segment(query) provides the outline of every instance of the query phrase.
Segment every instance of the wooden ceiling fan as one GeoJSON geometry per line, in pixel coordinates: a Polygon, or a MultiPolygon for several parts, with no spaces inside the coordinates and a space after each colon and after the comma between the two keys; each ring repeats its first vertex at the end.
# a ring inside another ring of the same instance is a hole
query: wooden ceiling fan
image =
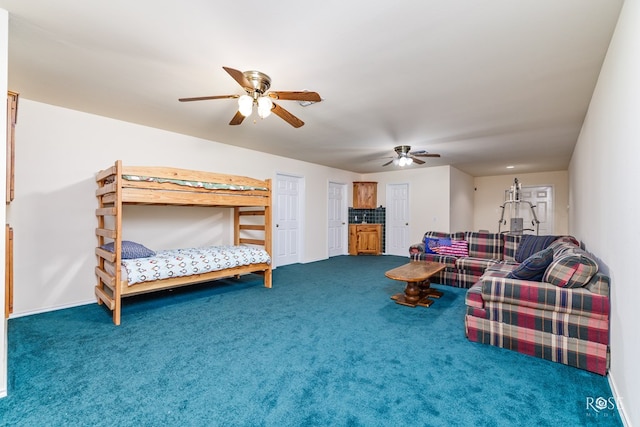
{"type": "Polygon", "coordinates": [[[243,72],[229,67],[222,67],[245,91],[245,95],[220,95],[186,98],[180,98],[179,102],[184,102],[231,98],[238,99],[239,109],[229,123],[231,125],[240,125],[244,119],[252,113],[253,107],[257,105],[258,115],[262,118],[267,117],[270,113],[274,113],[295,128],[303,126],[304,122],[276,103],[272,100],[290,100],[314,103],[322,101],[318,93],[310,91],[268,91],[272,82],[269,76],[261,72],[252,70],[243,72]]]}
{"type": "Polygon", "coordinates": [[[411,146],[405,145],[395,146],[394,150],[397,154],[391,160],[381,166],[386,166],[393,163],[402,166],[406,166],[411,164],[414,162],[418,164],[424,164],[425,162],[417,157],[432,157],[439,158],[440,154],[429,153],[424,150],[420,150],[411,152],[411,146]]]}

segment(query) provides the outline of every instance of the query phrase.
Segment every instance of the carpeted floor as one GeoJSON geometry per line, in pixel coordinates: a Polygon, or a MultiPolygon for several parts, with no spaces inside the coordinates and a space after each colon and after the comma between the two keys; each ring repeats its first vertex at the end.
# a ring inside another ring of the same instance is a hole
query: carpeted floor
{"type": "Polygon", "coordinates": [[[313,263],[280,267],[274,271],[274,288],[265,289],[260,278],[253,276],[124,300],[122,325],[116,328],[104,308],[95,304],[9,320],[9,396],[0,400],[0,426],[459,426],[538,426],[621,425],[618,413],[589,403],[612,397],[606,377],[467,340],[464,335],[464,290],[436,285],[445,295],[429,308],[407,308],[388,299],[405,285],[386,278],[383,272],[407,262],[407,258],[390,256],[343,256],[313,263]]]}

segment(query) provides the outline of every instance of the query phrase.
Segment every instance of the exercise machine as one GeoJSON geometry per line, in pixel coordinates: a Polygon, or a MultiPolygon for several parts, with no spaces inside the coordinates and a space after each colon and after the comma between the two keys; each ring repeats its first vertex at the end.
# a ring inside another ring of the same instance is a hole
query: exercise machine
{"type": "Polygon", "coordinates": [[[514,181],[514,184],[509,188],[505,203],[501,206],[502,211],[499,221],[499,233],[519,234],[520,235],[524,233],[524,231],[535,231],[537,236],[539,233],[539,226],[540,222],[537,217],[535,209],[536,206],[529,201],[521,199],[521,190],[522,186],[516,177],[514,181]],[[531,226],[536,228],[524,228],[524,220],[520,215],[522,206],[523,205],[531,211],[531,226]],[[505,217],[505,211],[508,207],[510,222],[509,223],[510,227],[509,230],[503,231],[501,230],[502,226],[507,224],[505,217]]]}

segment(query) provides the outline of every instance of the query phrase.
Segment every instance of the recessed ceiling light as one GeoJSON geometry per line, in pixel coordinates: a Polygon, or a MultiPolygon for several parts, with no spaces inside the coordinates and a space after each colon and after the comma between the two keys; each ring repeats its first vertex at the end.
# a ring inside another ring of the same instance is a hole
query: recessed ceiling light
{"type": "Polygon", "coordinates": [[[505,167],[508,169],[514,169],[515,167],[516,166],[510,165],[505,167]]]}

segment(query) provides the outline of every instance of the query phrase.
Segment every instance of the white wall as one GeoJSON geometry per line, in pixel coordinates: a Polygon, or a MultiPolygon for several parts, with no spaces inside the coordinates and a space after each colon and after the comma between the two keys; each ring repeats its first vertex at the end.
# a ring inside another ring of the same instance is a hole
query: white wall
{"type": "Polygon", "coordinates": [[[473,224],[474,202],[474,178],[471,176],[451,166],[450,171],[450,232],[463,231],[469,231],[474,230],[473,224]]]}
{"type": "MultiPolygon", "coordinates": [[[[4,317],[5,297],[4,285],[0,293],[0,305],[2,312],[2,321],[0,321],[0,397],[6,396],[7,390],[7,322],[4,317]]],[[[8,12],[0,8],[0,54],[2,66],[0,66],[0,93],[7,94],[8,66],[8,12]]],[[[0,174],[0,188],[6,188],[6,150],[0,150],[0,165],[3,165],[0,174]]],[[[0,107],[0,117],[6,117],[7,112],[6,109],[7,103],[4,101],[0,107]]],[[[6,120],[2,120],[0,126],[0,135],[6,135],[6,120]]],[[[6,213],[3,208],[0,212],[0,225],[5,224],[6,218],[6,213]]],[[[0,226],[0,242],[5,242],[5,226],[0,226]]],[[[5,260],[5,246],[4,243],[0,245],[0,259],[5,260]]],[[[5,277],[5,264],[3,261],[0,265],[0,277],[5,277]]]]}
{"type": "Polygon", "coordinates": [[[553,234],[560,235],[568,234],[568,214],[567,207],[569,203],[569,175],[567,170],[552,172],[517,174],[483,177],[475,177],[474,184],[476,189],[474,199],[474,229],[486,229],[492,232],[498,232],[498,222],[501,216],[501,207],[504,202],[504,191],[509,189],[516,177],[523,186],[541,186],[552,185],[554,190],[554,202],[553,206],[554,228],[553,234]]]}
{"type": "Polygon", "coordinates": [[[604,267],[608,270],[612,280],[611,295],[611,358],[610,381],[621,402],[628,425],[640,425],[640,342],[637,331],[640,324],[640,291],[638,269],[638,244],[640,240],[639,198],[640,174],[640,66],[640,0],[626,0],[599,78],[570,166],[570,232],[585,242],[586,248],[601,258],[604,267]]]}
{"type": "MultiPolygon", "coordinates": [[[[327,183],[330,179],[345,182],[357,180],[357,174],[248,150],[40,103],[21,98],[16,131],[16,198],[6,211],[15,232],[15,283],[14,316],[22,315],[95,301],[93,292],[96,237],[94,231],[97,224],[94,212],[96,206],[94,177],[97,171],[109,167],[118,159],[129,165],[168,166],[275,179],[277,172],[304,176],[306,189],[305,208],[303,263],[327,258],[327,183]]],[[[140,241],[156,250],[205,243],[229,243],[231,236],[228,210],[178,207],[128,207],[122,232],[126,239],[140,241]]]]}
{"type": "Polygon", "coordinates": [[[441,231],[446,232],[463,231],[467,229],[452,229],[453,226],[465,227],[472,224],[472,207],[471,195],[473,191],[472,177],[449,166],[439,166],[426,168],[410,168],[362,175],[361,180],[378,182],[378,205],[384,205],[386,198],[386,188],[387,184],[409,183],[410,217],[409,235],[412,243],[419,242],[426,231],[441,231]],[[453,207],[460,207],[459,211],[452,217],[452,211],[453,207]],[[470,205],[471,209],[467,210],[470,205]]]}

